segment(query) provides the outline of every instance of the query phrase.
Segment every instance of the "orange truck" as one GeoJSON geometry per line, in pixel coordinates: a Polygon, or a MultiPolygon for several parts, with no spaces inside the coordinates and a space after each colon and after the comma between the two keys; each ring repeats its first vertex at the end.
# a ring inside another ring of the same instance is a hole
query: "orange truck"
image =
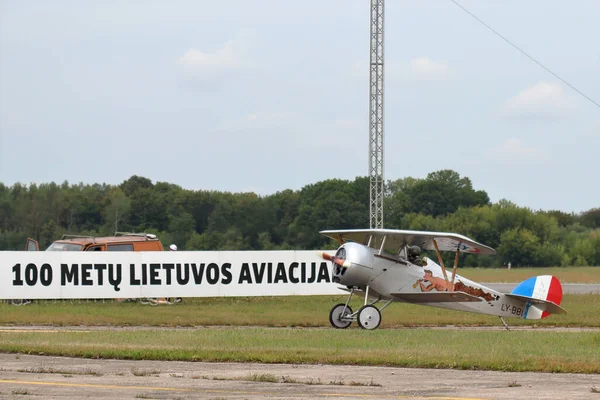
{"type": "MultiPolygon", "coordinates": [[[[145,233],[134,233],[116,232],[114,236],[101,236],[63,235],[61,239],[53,242],[45,251],[164,251],[163,245],[156,235],[145,233]]],[[[27,238],[26,250],[31,251],[39,251],[39,243],[33,239],[27,238]]]]}
{"type": "MultiPolygon", "coordinates": [[[[73,235],[63,235],[61,239],[54,241],[45,251],[163,251],[165,250],[160,240],[156,235],[147,233],[136,233],[116,232],[114,236],[95,236],[73,235]]],[[[170,299],[166,298],[152,298],[150,299],[139,299],[144,304],[149,304],[154,305],[158,304],[171,303],[170,299]]],[[[26,251],[39,251],[39,243],[33,239],[27,238],[26,251]]],[[[168,248],[173,251],[178,249],[176,246],[173,244],[168,248]]],[[[180,302],[182,298],[175,298],[174,302],[180,302]]],[[[118,301],[131,300],[136,299],[117,299],[118,301]]],[[[29,301],[17,300],[22,304],[29,301]]]]}

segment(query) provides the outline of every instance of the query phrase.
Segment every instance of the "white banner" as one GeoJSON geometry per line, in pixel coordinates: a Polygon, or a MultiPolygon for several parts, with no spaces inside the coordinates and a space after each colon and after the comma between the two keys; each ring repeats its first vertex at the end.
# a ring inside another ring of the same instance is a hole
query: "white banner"
{"type": "MultiPolygon", "coordinates": [[[[320,251],[232,251],[148,252],[54,252],[0,251],[0,299],[69,299],[171,297],[270,296],[301,295],[326,295],[343,294],[338,285],[332,282],[331,265],[320,257],[320,251]]],[[[335,251],[324,251],[331,255],[335,251]]]]}

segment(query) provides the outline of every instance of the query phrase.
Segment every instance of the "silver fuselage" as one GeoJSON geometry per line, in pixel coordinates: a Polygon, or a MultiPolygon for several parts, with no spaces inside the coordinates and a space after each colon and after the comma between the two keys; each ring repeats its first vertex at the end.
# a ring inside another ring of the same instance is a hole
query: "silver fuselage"
{"type": "Polygon", "coordinates": [[[333,281],[349,288],[355,287],[365,292],[368,288],[369,297],[376,299],[408,302],[442,308],[506,317],[524,317],[526,311],[527,303],[518,299],[510,298],[499,292],[457,274],[452,278],[451,269],[446,271],[446,278],[441,266],[426,256],[422,260],[423,265],[419,265],[416,261],[412,262],[401,255],[380,254],[379,251],[358,243],[348,242],[341,246],[335,255],[344,260],[344,267],[333,264],[333,281]],[[426,300],[427,296],[416,295],[409,301],[402,300],[397,294],[413,293],[418,294],[448,292],[465,292],[479,298],[481,301],[470,301],[434,302],[426,300]],[[447,284],[447,289],[441,286],[447,284]]]}

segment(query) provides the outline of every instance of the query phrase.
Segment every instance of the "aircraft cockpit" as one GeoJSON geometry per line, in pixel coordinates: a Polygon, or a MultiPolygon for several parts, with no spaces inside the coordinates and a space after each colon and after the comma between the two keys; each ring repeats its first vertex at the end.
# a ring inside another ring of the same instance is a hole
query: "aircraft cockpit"
{"type": "Polygon", "coordinates": [[[408,257],[407,258],[410,263],[417,265],[422,265],[422,261],[419,256],[421,255],[421,248],[418,246],[415,245],[411,246],[407,246],[408,257]]]}

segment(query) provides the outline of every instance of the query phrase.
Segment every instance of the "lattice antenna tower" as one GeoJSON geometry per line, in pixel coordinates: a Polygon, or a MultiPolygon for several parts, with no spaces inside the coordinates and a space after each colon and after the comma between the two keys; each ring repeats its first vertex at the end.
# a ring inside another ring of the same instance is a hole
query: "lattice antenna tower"
{"type": "Polygon", "coordinates": [[[369,128],[370,132],[369,151],[370,197],[370,228],[383,228],[384,173],[384,0],[371,0],[370,57],[370,119],[369,128]]]}

